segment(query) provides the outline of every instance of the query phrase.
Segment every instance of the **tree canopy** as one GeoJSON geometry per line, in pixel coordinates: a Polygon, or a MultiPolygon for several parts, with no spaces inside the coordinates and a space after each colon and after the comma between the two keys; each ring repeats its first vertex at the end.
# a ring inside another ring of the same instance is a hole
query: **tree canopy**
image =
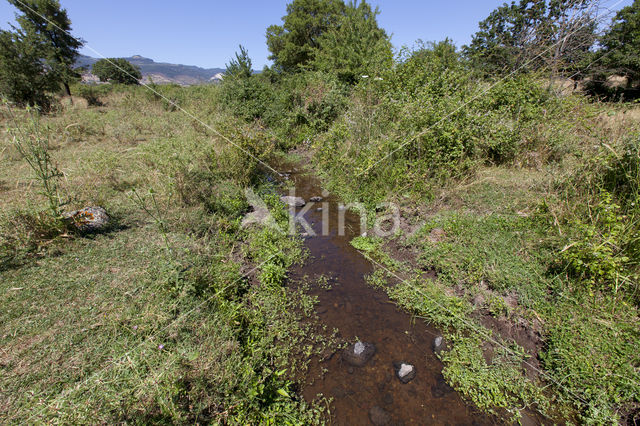
{"type": "Polygon", "coordinates": [[[142,76],[139,68],[135,66],[125,59],[121,58],[107,58],[97,61],[92,67],[92,73],[98,77],[101,80],[99,81],[132,85],[137,85],[142,76]]]}
{"type": "Polygon", "coordinates": [[[640,0],[635,0],[633,4],[620,10],[614,18],[609,30],[603,37],[601,42],[603,46],[603,62],[610,72],[626,76],[633,80],[640,79],[640,0]]]}
{"type": "Polygon", "coordinates": [[[344,15],[340,17],[335,26],[326,31],[319,39],[319,48],[313,63],[315,68],[321,71],[335,73],[343,82],[352,83],[363,74],[371,74],[382,67],[391,66],[393,57],[391,44],[385,31],[379,27],[376,18],[379,13],[378,9],[373,10],[369,4],[363,1],[358,4],[352,2],[346,7],[344,15]]]}
{"type": "Polygon", "coordinates": [[[48,106],[47,92],[56,90],[60,85],[64,86],[67,95],[70,94],[69,83],[79,75],[72,69],[83,41],[70,35],[71,23],[66,12],[57,0],[7,0],[19,10],[15,17],[19,27],[12,26],[13,31],[1,31],[0,41],[2,48],[0,52],[0,91],[11,100],[20,104],[38,104],[43,107],[48,106]]]}
{"type": "Polygon", "coordinates": [[[480,69],[486,74],[497,74],[519,70],[528,71],[546,68],[570,68],[582,60],[596,40],[596,23],[593,15],[595,8],[596,0],[520,0],[520,2],[513,1],[496,9],[484,20],[479,23],[479,30],[473,37],[471,44],[463,48],[466,57],[471,60],[476,69],[480,69]]]}
{"type": "Polygon", "coordinates": [[[291,72],[306,68],[313,62],[320,47],[320,37],[328,30],[335,27],[340,19],[344,14],[346,7],[342,0],[293,0],[293,2],[287,5],[287,14],[282,18],[283,25],[273,25],[268,28],[266,35],[268,48],[271,53],[269,59],[273,60],[276,67],[287,72],[291,72]]]}

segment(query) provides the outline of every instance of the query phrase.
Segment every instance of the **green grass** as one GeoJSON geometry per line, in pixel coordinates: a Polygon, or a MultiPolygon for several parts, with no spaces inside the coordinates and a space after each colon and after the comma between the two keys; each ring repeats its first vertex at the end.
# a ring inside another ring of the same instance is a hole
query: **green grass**
{"type": "Polygon", "coordinates": [[[517,418],[522,408],[530,407],[557,421],[571,419],[598,424],[616,422],[637,406],[640,393],[640,360],[635,349],[640,343],[637,306],[629,299],[584,291],[582,286],[556,268],[558,232],[550,228],[547,213],[536,209],[546,197],[543,172],[513,169],[509,171],[495,168],[480,172],[477,184],[452,187],[445,192],[447,202],[441,204],[416,233],[398,239],[398,243],[417,256],[403,259],[413,262],[413,268],[395,266],[386,241],[358,238],[352,244],[379,261],[379,268],[369,279],[370,283],[386,290],[400,307],[441,328],[449,346],[440,356],[445,366],[443,373],[451,385],[481,408],[490,411],[503,407],[517,418]],[[524,326],[541,333],[541,344],[534,353],[525,349],[499,330],[488,326],[481,319],[488,316],[515,326],[524,326]],[[528,374],[523,363],[532,364],[542,371],[534,379],[528,374]],[[434,228],[444,230],[443,236],[436,242],[427,238],[434,228]],[[422,271],[434,269],[437,273],[436,281],[423,278],[422,271]],[[491,363],[485,359],[487,345],[492,348],[491,363]]]}
{"type": "MultiPolygon", "coordinates": [[[[0,371],[0,420],[4,423],[150,423],[306,424],[320,422],[321,406],[307,404],[297,393],[296,379],[305,371],[307,356],[325,343],[302,319],[312,316],[314,301],[303,292],[286,290],[287,270],[302,257],[301,242],[279,233],[253,228],[239,228],[246,206],[242,192],[247,185],[268,194],[274,190],[260,185],[263,176],[255,164],[183,114],[173,111],[138,87],[101,94],[105,106],[85,109],[81,105],[40,119],[48,132],[51,156],[64,175],[60,182],[69,202],[64,210],[95,204],[104,206],[117,222],[107,233],[90,236],[49,232],[45,205],[27,168],[3,134],[2,161],[6,171],[0,196],[0,248],[0,293],[0,371]]],[[[216,88],[175,89],[185,107],[203,114],[200,118],[223,129],[226,135],[266,159],[271,145],[266,138],[211,105],[216,96],[216,88]]],[[[271,201],[276,219],[286,220],[283,207],[271,201]]],[[[13,122],[3,113],[4,124],[15,126],[13,122]]]]}

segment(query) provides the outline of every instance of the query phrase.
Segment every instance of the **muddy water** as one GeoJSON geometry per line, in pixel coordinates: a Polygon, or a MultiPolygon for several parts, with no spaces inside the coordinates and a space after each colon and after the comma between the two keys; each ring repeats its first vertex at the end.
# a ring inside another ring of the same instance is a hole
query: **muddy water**
{"type": "MultiPolygon", "coordinates": [[[[367,285],[364,277],[373,271],[372,265],[350,245],[349,241],[360,233],[359,216],[349,213],[345,215],[345,236],[338,234],[338,200],[330,196],[315,204],[305,216],[317,235],[304,241],[312,258],[293,275],[300,277],[307,275],[312,279],[322,274],[331,276],[331,290],[314,285],[311,291],[320,300],[316,310],[321,321],[331,329],[338,329],[340,339],[353,343],[359,341],[375,344],[377,352],[364,367],[353,367],[343,360],[340,351],[326,360],[312,360],[308,381],[303,390],[304,398],[311,402],[318,394],[333,398],[331,409],[332,423],[338,425],[371,425],[370,412],[375,406],[383,409],[390,417],[390,424],[417,425],[480,425],[497,423],[465,403],[457,393],[447,386],[441,374],[442,365],[432,350],[433,339],[440,333],[419,320],[414,322],[410,316],[398,310],[384,293],[367,285]],[[393,363],[398,361],[414,365],[418,371],[415,379],[404,385],[396,376],[393,363]],[[329,219],[329,235],[322,236],[323,217],[329,219]],[[323,206],[323,211],[316,211],[323,206]]],[[[293,173],[291,177],[296,186],[296,195],[306,199],[323,194],[318,180],[307,175],[293,173]]]]}

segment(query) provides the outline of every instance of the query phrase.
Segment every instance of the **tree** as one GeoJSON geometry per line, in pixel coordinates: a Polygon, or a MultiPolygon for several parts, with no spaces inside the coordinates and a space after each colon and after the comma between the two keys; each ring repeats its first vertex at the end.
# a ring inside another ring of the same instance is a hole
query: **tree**
{"type": "Polygon", "coordinates": [[[92,67],[92,73],[98,77],[100,81],[107,82],[131,85],[137,85],[142,76],[139,68],[123,58],[107,58],[98,60],[92,67]]]}
{"type": "Polygon", "coordinates": [[[271,53],[269,59],[273,60],[276,67],[285,72],[292,72],[307,68],[312,64],[319,49],[320,37],[328,30],[335,27],[340,19],[344,14],[346,6],[342,0],[293,0],[293,2],[287,5],[287,15],[282,18],[283,26],[273,25],[268,28],[266,35],[268,48],[271,53]]]}
{"type": "Polygon", "coordinates": [[[313,63],[315,68],[322,71],[336,74],[343,82],[354,83],[362,75],[372,74],[384,67],[391,65],[393,57],[391,44],[385,31],[379,27],[376,18],[379,13],[378,7],[374,11],[366,1],[362,1],[358,4],[352,2],[346,7],[345,14],[339,18],[335,27],[328,29],[318,40],[319,47],[313,63]]]}
{"type": "Polygon", "coordinates": [[[513,1],[498,8],[479,24],[479,30],[474,36],[470,45],[463,48],[464,53],[476,68],[488,75],[499,74],[521,70],[526,71],[548,69],[555,71],[572,68],[586,56],[596,40],[595,32],[597,25],[593,16],[598,0],[520,0],[519,4],[513,1]]]}
{"type": "Polygon", "coordinates": [[[229,64],[226,65],[226,70],[225,77],[230,78],[250,78],[253,72],[252,69],[252,62],[248,54],[248,51],[241,45],[239,45],[240,51],[235,53],[235,58],[231,59],[229,64]]]}
{"type": "Polygon", "coordinates": [[[602,38],[601,43],[603,47],[602,52],[603,62],[609,74],[614,73],[628,77],[631,82],[640,78],[640,0],[635,0],[633,4],[620,10],[615,16],[609,29],[602,38]]]}
{"type": "Polygon", "coordinates": [[[63,84],[66,94],[70,95],[69,84],[77,75],[72,68],[82,42],[70,35],[70,23],[65,10],[61,8],[58,0],[8,0],[23,14],[15,14],[19,27],[12,26],[13,31],[0,30],[0,92],[11,101],[20,105],[38,105],[45,111],[51,103],[48,93],[55,91],[63,84]]]}
{"type": "Polygon", "coordinates": [[[49,109],[50,103],[48,93],[55,91],[59,86],[59,82],[49,73],[41,58],[41,52],[38,45],[20,37],[16,34],[8,31],[0,31],[0,94],[20,106],[38,106],[45,111],[49,109]]]}
{"type": "Polygon", "coordinates": [[[71,22],[65,9],[62,9],[58,0],[7,0],[23,14],[16,16],[16,20],[20,26],[19,35],[23,39],[40,46],[42,58],[46,64],[48,73],[63,85],[67,96],[71,95],[69,83],[79,76],[73,69],[78,53],[78,49],[83,45],[83,41],[71,35],[71,22]]]}

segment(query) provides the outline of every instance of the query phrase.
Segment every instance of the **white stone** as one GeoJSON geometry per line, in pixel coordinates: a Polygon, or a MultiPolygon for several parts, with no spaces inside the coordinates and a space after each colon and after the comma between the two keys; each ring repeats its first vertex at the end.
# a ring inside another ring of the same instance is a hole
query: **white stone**
{"type": "Polygon", "coordinates": [[[365,345],[361,342],[357,342],[354,347],[354,354],[359,356],[360,355],[365,351],[365,345]]]}
{"type": "Polygon", "coordinates": [[[400,368],[398,372],[399,377],[403,378],[412,373],[414,368],[414,366],[402,363],[400,368]]]}

